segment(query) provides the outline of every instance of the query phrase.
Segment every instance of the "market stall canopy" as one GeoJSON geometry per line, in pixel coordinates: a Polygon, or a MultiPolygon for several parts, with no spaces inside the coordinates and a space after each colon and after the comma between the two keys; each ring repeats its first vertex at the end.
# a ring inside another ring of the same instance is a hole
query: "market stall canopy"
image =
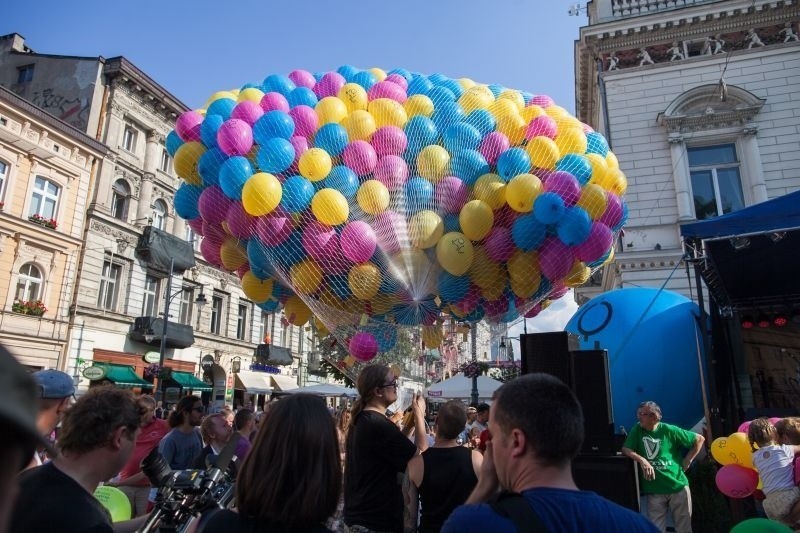
{"type": "Polygon", "coordinates": [[[306,393],[332,397],[357,397],[358,393],[355,389],[333,384],[318,384],[314,385],[287,390],[283,391],[288,394],[306,393]]]}
{"type": "Polygon", "coordinates": [[[176,382],[184,389],[190,389],[196,391],[210,391],[214,388],[202,381],[189,372],[173,371],[172,374],[172,380],[176,382]]]}
{"type": "Polygon", "coordinates": [[[694,245],[700,255],[701,273],[712,296],[721,308],[742,309],[773,305],[785,305],[789,303],[800,303],[800,277],[796,276],[797,266],[796,259],[800,244],[800,190],[729,214],[703,221],[681,225],[681,234],[687,242],[702,242],[702,246],[694,245]]]}
{"type": "MultiPolygon", "coordinates": [[[[438,399],[470,399],[472,391],[472,379],[466,377],[462,374],[458,374],[453,377],[432,385],[426,390],[426,396],[434,401],[438,399]]],[[[479,376],[477,379],[478,390],[480,400],[490,400],[493,394],[503,383],[486,376],[479,376]]]]}
{"type": "Polygon", "coordinates": [[[126,388],[153,388],[153,384],[146,381],[136,374],[132,366],[125,365],[121,365],[109,363],[95,363],[95,366],[100,366],[106,369],[105,379],[113,382],[116,386],[126,388]]]}
{"type": "Polygon", "coordinates": [[[272,381],[274,387],[281,391],[286,391],[297,388],[297,382],[296,378],[288,376],[277,374],[270,374],[272,381]]]}
{"type": "Polygon", "coordinates": [[[254,394],[272,394],[272,389],[270,379],[271,374],[263,372],[245,371],[241,371],[235,374],[236,384],[236,388],[254,394]]]}

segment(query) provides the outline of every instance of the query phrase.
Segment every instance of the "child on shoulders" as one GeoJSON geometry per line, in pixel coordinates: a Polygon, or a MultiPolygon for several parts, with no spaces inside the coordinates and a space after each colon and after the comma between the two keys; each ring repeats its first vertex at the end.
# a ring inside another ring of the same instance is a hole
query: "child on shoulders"
{"type": "Polygon", "coordinates": [[[767,418],[759,418],[751,422],[748,431],[748,439],[753,450],[753,462],[762,480],[763,490],[766,497],[763,503],[764,510],[770,519],[793,525],[800,519],[800,489],[795,485],[793,460],[796,454],[800,454],[800,445],[779,444],[779,436],[775,426],[767,418]]]}

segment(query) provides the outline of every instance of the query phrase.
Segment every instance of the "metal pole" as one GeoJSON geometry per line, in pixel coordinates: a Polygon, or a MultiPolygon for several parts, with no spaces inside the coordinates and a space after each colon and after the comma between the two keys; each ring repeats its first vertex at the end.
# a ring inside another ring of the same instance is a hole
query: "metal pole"
{"type": "MultiPolygon", "coordinates": [[[[475,363],[477,362],[477,323],[474,323],[471,328],[471,348],[472,362],[475,363]]],[[[471,403],[477,405],[479,401],[479,395],[477,379],[478,377],[476,372],[472,379],[471,403]]]]}
{"type": "Polygon", "coordinates": [[[166,289],[164,295],[164,300],[163,321],[162,333],[160,341],[159,360],[160,375],[159,376],[159,389],[163,408],[167,409],[166,394],[166,380],[164,377],[164,368],[166,345],[170,300],[171,286],[174,264],[174,258],[171,258],[170,266],[167,281],[166,289]]]}

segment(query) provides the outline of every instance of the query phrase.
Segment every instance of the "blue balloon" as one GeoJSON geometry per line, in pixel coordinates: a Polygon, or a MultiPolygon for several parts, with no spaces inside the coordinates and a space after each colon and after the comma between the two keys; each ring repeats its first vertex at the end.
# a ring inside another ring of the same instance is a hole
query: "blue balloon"
{"type": "Polygon", "coordinates": [[[543,242],[547,234],[547,226],[538,221],[536,217],[532,214],[524,214],[515,219],[511,228],[511,234],[513,242],[516,246],[524,251],[531,251],[539,248],[543,242]]]}
{"type": "Polygon", "coordinates": [[[265,144],[267,140],[277,137],[289,140],[294,133],[295,127],[294,121],[289,114],[278,110],[274,110],[266,113],[259,118],[253,126],[252,130],[254,140],[259,144],[265,144]]]}
{"type": "Polygon", "coordinates": [[[438,282],[439,296],[444,303],[453,303],[458,301],[466,296],[470,286],[470,281],[468,276],[455,276],[443,270],[439,275],[438,282]]]}
{"type": "Polygon", "coordinates": [[[357,67],[350,65],[343,65],[337,68],[337,73],[344,77],[348,81],[353,81],[354,76],[361,72],[357,67]]]}
{"type": "Polygon", "coordinates": [[[414,176],[407,181],[404,187],[405,194],[406,208],[408,212],[416,212],[422,210],[429,209],[432,205],[434,193],[434,187],[431,182],[418,176],[414,176]]]}
{"type": "Polygon", "coordinates": [[[577,335],[581,349],[604,349],[608,351],[608,359],[612,401],[615,427],[631,428],[636,421],[635,413],[638,405],[644,401],[656,401],[662,409],[664,420],[684,428],[692,428],[703,416],[702,390],[698,361],[705,361],[701,344],[697,346],[699,308],[694,302],[674,292],[652,288],[626,288],[600,294],[581,307],[566,325],[565,330],[577,335]]]}
{"type": "Polygon", "coordinates": [[[234,200],[240,200],[243,186],[254,172],[252,165],[247,158],[240,156],[234,156],[225,161],[222,165],[219,172],[219,185],[225,195],[234,200]]]}
{"type": "Polygon", "coordinates": [[[415,75],[412,80],[409,81],[407,92],[408,96],[411,96],[419,94],[427,96],[430,91],[434,88],[434,84],[424,75],[415,75]]]}
{"type": "Polygon", "coordinates": [[[522,95],[525,105],[527,106],[529,102],[533,99],[534,95],[532,93],[525,91],[520,91],[521,96],[522,95]]]}
{"type": "Polygon", "coordinates": [[[490,168],[488,163],[481,153],[476,150],[465,150],[467,149],[456,152],[450,163],[451,174],[459,178],[468,185],[474,185],[479,177],[489,172],[490,168]]]}
{"type": "Polygon", "coordinates": [[[445,233],[450,232],[461,232],[460,222],[458,214],[454,213],[449,213],[443,216],[444,230],[445,233]]]}
{"type": "Polygon", "coordinates": [[[533,215],[540,223],[548,225],[554,224],[563,216],[565,209],[564,202],[560,195],[554,192],[544,192],[539,195],[534,202],[533,209],[533,215]]]}
{"type": "Polygon", "coordinates": [[[586,153],[595,153],[605,157],[610,149],[605,138],[599,132],[591,132],[586,135],[587,141],[587,146],[586,153]]]}
{"type": "Polygon", "coordinates": [[[234,99],[228,98],[219,98],[209,105],[206,110],[206,119],[213,115],[217,115],[227,121],[237,103],[234,99]]]}
{"type": "Polygon", "coordinates": [[[456,101],[444,101],[440,100],[436,105],[432,118],[434,124],[436,124],[438,131],[442,132],[445,131],[448,126],[465,118],[465,114],[462,107],[456,101]]]}
{"type": "Polygon", "coordinates": [[[483,137],[496,129],[496,120],[492,114],[486,109],[476,109],[468,114],[465,120],[466,123],[475,127],[483,137]]]}
{"type": "Polygon", "coordinates": [[[386,327],[382,328],[375,328],[378,330],[372,333],[377,342],[378,350],[381,352],[385,352],[391,350],[396,345],[397,339],[397,332],[396,328],[390,327],[386,327]]]}
{"type": "Polygon", "coordinates": [[[426,95],[431,99],[437,109],[438,109],[441,104],[446,103],[456,103],[455,100],[456,98],[454,93],[449,89],[445,87],[439,86],[434,86],[426,95]]]}
{"type": "Polygon", "coordinates": [[[199,198],[203,188],[191,185],[187,183],[183,183],[175,193],[173,201],[176,213],[183,219],[190,220],[199,217],[198,204],[199,198]]]}
{"type": "Polygon", "coordinates": [[[584,156],[576,154],[568,154],[559,159],[556,165],[556,170],[570,172],[582,186],[588,183],[592,174],[592,167],[588,160],[584,156]]]}
{"type": "Polygon", "coordinates": [[[258,166],[262,171],[272,173],[280,173],[289,168],[294,161],[295,155],[295,150],[293,145],[288,140],[279,137],[275,137],[265,141],[258,150],[256,155],[256,159],[258,166]]]}
{"type": "Polygon", "coordinates": [[[488,87],[496,99],[505,89],[506,88],[501,85],[497,84],[489,84],[488,87]]]}
{"type": "Polygon", "coordinates": [[[559,220],[556,227],[558,238],[565,244],[569,246],[574,246],[582,243],[588,238],[592,225],[592,220],[588,213],[582,208],[577,206],[566,208],[563,216],[559,220]]]}
{"type": "Polygon", "coordinates": [[[315,135],[314,142],[315,147],[321,148],[331,155],[336,156],[340,155],[349,142],[348,134],[344,127],[336,123],[328,123],[321,127],[315,135]]]}
{"type": "Polygon", "coordinates": [[[259,308],[268,313],[271,313],[277,310],[280,304],[280,302],[276,300],[270,299],[265,302],[257,304],[259,308]]]}
{"type": "Polygon", "coordinates": [[[283,183],[283,193],[279,204],[290,213],[298,213],[308,207],[314,195],[315,191],[314,185],[307,179],[301,176],[292,176],[283,183]]]}
{"type": "Polygon", "coordinates": [[[519,174],[526,173],[531,170],[531,164],[530,157],[524,149],[520,148],[510,148],[501,153],[496,163],[497,173],[507,181],[519,174]]]}
{"type": "Polygon", "coordinates": [[[296,231],[290,234],[288,238],[277,246],[269,249],[269,252],[274,263],[282,265],[287,268],[299,262],[305,258],[306,254],[302,245],[301,233],[296,231]]]}
{"type": "Polygon", "coordinates": [[[202,179],[205,186],[215,185],[219,185],[219,174],[221,166],[229,157],[217,148],[211,148],[202,154],[198,161],[197,169],[202,179]]]}
{"type": "Polygon", "coordinates": [[[262,280],[268,279],[274,275],[274,269],[263,244],[256,239],[250,239],[246,246],[248,260],[251,272],[258,278],[262,280]]]}
{"type": "Polygon", "coordinates": [[[437,85],[441,87],[447,88],[449,90],[454,94],[457,99],[463,94],[464,90],[462,86],[456,80],[452,79],[447,79],[437,85]]]}
{"type": "Polygon", "coordinates": [[[350,289],[347,275],[325,275],[325,286],[331,289],[334,294],[341,299],[346,299],[352,297],[352,292],[350,289]]]}
{"type": "Polygon", "coordinates": [[[411,81],[413,78],[413,76],[411,72],[405,69],[401,68],[396,68],[391,70],[386,74],[390,75],[393,74],[397,74],[404,78],[407,82],[411,81]]]}
{"type": "Polygon", "coordinates": [[[288,98],[289,95],[297,86],[286,76],[274,74],[267,77],[262,84],[262,89],[264,93],[273,92],[277,92],[288,98]]]}
{"type": "Polygon", "coordinates": [[[445,146],[451,153],[463,149],[476,149],[479,145],[482,139],[482,135],[476,127],[464,122],[459,122],[450,125],[444,130],[443,139],[445,146]]]}
{"type": "Polygon", "coordinates": [[[288,95],[287,100],[291,107],[295,107],[301,105],[305,105],[313,108],[317,104],[318,100],[317,96],[310,88],[304,87],[297,87],[288,95]]]}
{"type": "Polygon", "coordinates": [[[200,129],[200,134],[202,142],[209,148],[217,146],[217,132],[225,119],[219,115],[215,114],[213,115],[207,115],[201,124],[200,129]]]}
{"type": "Polygon", "coordinates": [[[432,120],[422,115],[416,115],[406,122],[404,128],[409,144],[409,148],[413,145],[421,148],[428,145],[436,143],[439,135],[439,130],[432,120]]]}
{"type": "Polygon", "coordinates": [[[371,87],[377,83],[377,77],[369,71],[365,70],[360,72],[359,72],[352,77],[351,81],[358,84],[363,88],[368,91],[371,87]]]}
{"type": "Polygon", "coordinates": [[[244,84],[240,87],[240,90],[245,90],[249,88],[256,88],[260,90],[261,88],[262,87],[258,84],[253,82],[249,82],[244,84]]]}
{"type": "Polygon", "coordinates": [[[485,311],[482,306],[478,306],[478,307],[466,315],[461,319],[466,322],[474,324],[481,321],[485,316],[485,311]]]}
{"type": "Polygon", "coordinates": [[[331,169],[331,171],[323,181],[325,187],[331,188],[336,190],[343,194],[346,198],[351,198],[356,195],[359,187],[359,181],[358,177],[353,170],[346,166],[342,165],[337,165],[331,169]]]}
{"type": "Polygon", "coordinates": [[[436,85],[439,85],[449,79],[448,77],[440,73],[434,73],[428,76],[428,77],[430,81],[436,85]]]}
{"type": "Polygon", "coordinates": [[[177,151],[183,144],[183,142],[176,132],[173,129],[167,136],[165,142],[166,148],[170,156],[173,157],[177,151]]]}

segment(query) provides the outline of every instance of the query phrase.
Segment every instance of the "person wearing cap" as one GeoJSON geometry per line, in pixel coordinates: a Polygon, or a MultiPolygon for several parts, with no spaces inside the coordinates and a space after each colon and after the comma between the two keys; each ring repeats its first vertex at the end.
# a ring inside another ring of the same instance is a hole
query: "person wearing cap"
{"type": "Polygon", "coordinates": [[[487,403],[482,403],[477,406],[476,411],[476,416],[475,420],[470,427],[471,431],[478,427],[478,435],[482,432],[487,429],[487,427],[489,416],[490,407],[487,403]]]}
{"type": "Polygon", "coordinates": [[[0,532],[8,530],[7,526],[18,495],[18,473],[27,465],[37,446],[50,447],[36,426],[37,408],[37,389],[35,381],[22,365],[0,344],[0,439],[2,443],[3,459],[0,463],[0,494],[4,495],[0,500],[0,532]]]}
{"type": "Polygon", "coordinates": [[[459,435],[458,439],[461,444],[465,445],[469,442],[471,426],[475,422],[477,414],[477,409],[475,405],[471,405],[467,407],[466,412],[467,416],[465,425],[463,431],[459,435]]]}
{"type": "MultiPolygon", "coordinates": [[[[70,406],[75,392],[75,388],[73,378],[64,372],[53,369],[36,371],[33,375],[38,387],[39,407],[37,418],[37,427],[41,435],[48,439],[62,419],[64,414],[70,406]]],[[[35,453],[27,468],[38,466],[42,464],[38,453],[35,453]]]]}

